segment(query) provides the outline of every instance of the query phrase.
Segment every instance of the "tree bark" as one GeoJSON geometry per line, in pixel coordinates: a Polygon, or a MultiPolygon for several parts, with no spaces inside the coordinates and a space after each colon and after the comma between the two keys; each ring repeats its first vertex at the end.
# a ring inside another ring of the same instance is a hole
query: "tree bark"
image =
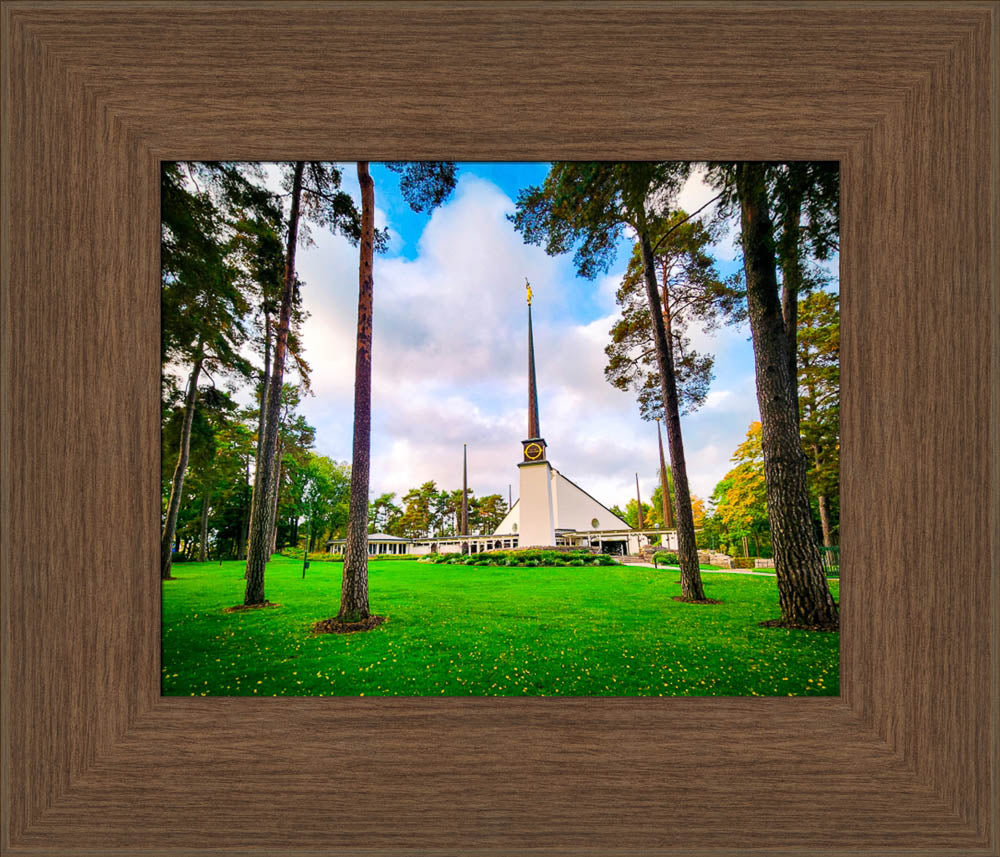
{"type": "Polygon", "coordinates": [[[198,562],[207,562],[207,540],[208,532],[209,498],[207,492],[203,498],[200,525],[199,550],[198,562]]]}
{"type": "Polygon", "coordinates": [[[190,441],[197,396],[197,384],[203,362],[202,347],[200,341],[197,348],[197,356],[189,380],[185,401],[185,410],[177,462],[174,471],[166,518],[161,536],[161,579],[171,579],[172,550],[175,542],[177,521],[190,450],[190,441]]]}
{"type": "Polygon", "coordinates": [[[237,560],[245,560],[246,556],[245,552],[248,536],[250,517],[250,510],[252,503],[251,490],[249,476],[249,460],[243,473],[245,477],[244,498],[240,527],[236,543],[236,556],[237,560]]]}
{"type": "Polygon", "coordinates": [[[353,451],[351,473],[351,487],[340,606],[337,619],[342,622],[355,622],[368,618],[370,614],[368,591],[368,499],[370,455],[371,385],[371,360],[373,309],[374,200],[374,186],[367,162],[358,161],[357,168],[361,191],[362,209],[355,384],[353,451]]]}
{"type": "Polygon", "coordinates": [[[683,599],[690,601],[705,601],[705,596],[698,560],[693,518],[680,423],[678,396],[671,344],[667,335],[655,272],[653,252],[647,230],[643,227],[639,232],[644,277],[660,377],[669,452],[674,483],[675,508],[678,538],[678,555],[683,599]]]}
{"type": "Polygon", "coordinates": [[[823,542],[824,547],[832,547],[834,544],[832,533],[831,517],[829,507],[829,501],[826,495],[821,493],[817,497],[823,542]]]}
{"type": "Polygon", "coordinates": [[[736,187],[741,210],[741,223],[749,317],[755,357],[757,396],[761,419],[767,502],[782,618],[784,624],[832,627],[839,626],[839,616],[824,575],[810,509],[806,477],[807,461],[799,437],[798,410],[794,394],[797,382],[790,370],[787,338],[778,293],[773,242],[773,230],[768,209],[763,164],[741,163],[736,166],[736,187]]]}
{"type": "MultiPolygon", "coordinates": [[[[270,379],[271,347],[271,333],[270,314],[265,311],[265,352],[264,367],[261,378],[261,392],[259,405],[257,441],[255,467],[259,468],[261,464],[266,412],[270,379]]],[[[251,497],[251,511],[249,521],[253,520],[253,509],[257,501],[256,492],[256,481],[255,479],[254,491],[251,497]]]]}
{"type": "Polygon", "coordinates": [[[271,527],[269,541],[269,556],[275,553],[277,549],[276,541],[277,537],[278,514],[277,516],[280,494],[282,461],[283,457],[283,442],[279,438],[278,450],[275,459],[273,481],[271,491],[271,503],[272,507],[271,518],[271,527]]]}
{"type": "Polygon", "coordinates": [[[247,557],[245,605],[265,603],[264,576],[269,553],[273,506],[263,500],[270,497],[272,478],[274,474],[272,463],[276,455],[278,436],[278,419],[295,278],[295,255],[298,231],[304,162],[298,161],[294,166],[286,257],[285,279],[281,300],[278,330],[275,345],[272,373],[267,392],[267,404],[261,455],[255,475],[255,495],[262,500],[255,504],[251,516],[251,530],[247,557]]]}
{"type": "Polygon", "coordinates": [[[786,336],[786,347],[790,376],[793,380],[793,395],[795,406],[795,416],[797,424],[799,419],[798,389],[797,338],[798,299],[802,283],[801,244],[801,211],[804,192],[804,179],[801,174],[802,166],[792,165],[793,174],[790,178],[790,187],[786,201],[787,208],[785,228],[782,238],[781,264],[782,268],[781,310],[786,336]]]}
{"type": "Polygon", "coordinates": [[[663,525],[665,529],[669,529],[673,527],[673,521],[672,508],[669,490],[669,482],[667,474],[663,448],[662,437],[660,430],[659,420],[657,420],[657,425],[660,469],[660,474],[662,502],[663,525]]]}

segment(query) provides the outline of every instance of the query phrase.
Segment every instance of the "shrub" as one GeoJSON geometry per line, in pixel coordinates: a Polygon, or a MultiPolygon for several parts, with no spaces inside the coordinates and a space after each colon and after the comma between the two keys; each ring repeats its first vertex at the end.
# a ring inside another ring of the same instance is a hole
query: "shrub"
{"type": "Polygon", "coordinates": [[[573,559],[568,562],[568,566],[580,567],[584,566],[585,562],[581,559],[577,558],[578,559],[573,559]]]}
{"type": "Polygon", "coordinates": [[[660,563],[674,565],[679,565],[679,560],[677,554],[673,552],[664,550],[655,552],[654,556],[655,562],[660,563]]]}
{"type": "Polygon", "coordinates": [[[738,556],[732,558],[732,567],[740,569],[753,569],[755,564],[755,558],[738,556]]]}

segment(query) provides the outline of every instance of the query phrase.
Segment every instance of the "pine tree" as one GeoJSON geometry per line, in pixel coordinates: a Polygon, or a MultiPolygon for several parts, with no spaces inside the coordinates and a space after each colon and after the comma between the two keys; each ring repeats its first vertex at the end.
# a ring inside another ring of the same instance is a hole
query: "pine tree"
{"type": "Polygon", "coordinates": [[[664,411],[675,491],[682,597],[689,601],[706,601],[698,561],[689,485],[680,422],[680,398],[675,361],[664,322],[664,312],[657,280],[654,246],[656,229],[669,217],[677,194],[688,174],[688,164],[677,162],[651,163],[612,163],[555,162],[541,187],[531,186],[519,193],[516,213],[510,217],[526,242],[542,245],[551,256],[575,250],[574,260],[579,274],[590,279],[611,266],[626,228],[635,230],[664,411]]]}
{"type": "MultiPolygon", "coordinates": [[[[374,254],[378,237],[374,224],[374,184],[367,161],[357,163],[362,205],[360,239],[359,288],[355,377],[354,428],[351,474],[351,497],[339,610],[336,618],[339,623],[356,623],[369,618],[367,533],[370,454],[372,333],[373,329],[374,254]]],[[[427,211],[440,204],[449,196],[455,185],[455,164],[440,162],[386,163],[389,170],[401,174],[400,187],[403,197],[414,211],[427,211]]]]}
{"type": "Polygon", "coordinates": [[[789,359],[789,336],[795,334],[786,330],[779,293],[774,246],[774,233],[769,206],[766,166],[759,163],[739,163],[733,170],[735,194],[739,205],[748,309],[755,359],[758,404],[760,412],[768,510],[783,624],[812,627],[839,627],[839,612],[827,585],[813,527],[807,487],[807,464],[799,436],[799,417],[796,396],[797,383],[789,359]]]}

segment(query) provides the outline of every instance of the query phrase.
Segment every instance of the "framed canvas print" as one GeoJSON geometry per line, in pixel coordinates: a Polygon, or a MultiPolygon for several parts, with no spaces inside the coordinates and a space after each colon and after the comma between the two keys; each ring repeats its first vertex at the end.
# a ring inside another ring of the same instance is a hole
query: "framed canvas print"
{"type": "Polygon", "coordinates": [[[661,853],[998,853],[998,477],[997,4],[271,4],[11,4],[3,5],[3,854],[137,853],[606,854],[661,853]]]}

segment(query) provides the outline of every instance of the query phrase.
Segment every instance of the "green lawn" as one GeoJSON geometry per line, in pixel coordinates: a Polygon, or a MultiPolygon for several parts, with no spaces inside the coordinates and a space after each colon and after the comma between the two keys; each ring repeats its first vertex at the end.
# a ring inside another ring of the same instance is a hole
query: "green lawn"
{"type": "MultiPolygon", "coordinates": [[[[300,561],[276,557],[267,566],[267,597],[282,607],[231,614],[222,609],[243,601],[243,562],[175,564],[176,580],[163,582],[163,694],[168,695],[808,695],[839,695],[839,633],[759,628],[757,622],[779,616],[774,577],[705,573],[706,595],[724,601],[722,605],[688,605],[671,600],[680,593],[677,570],[632,567],[490,568],[385,560],[370,563],[371,607],[389,620],[370,633],[312,636],[311,625],[337,612],[342,564],[313,562],[303,582],[300,561]]],[[[838,580],[830,583],[838,598],[838,580]]]]}

